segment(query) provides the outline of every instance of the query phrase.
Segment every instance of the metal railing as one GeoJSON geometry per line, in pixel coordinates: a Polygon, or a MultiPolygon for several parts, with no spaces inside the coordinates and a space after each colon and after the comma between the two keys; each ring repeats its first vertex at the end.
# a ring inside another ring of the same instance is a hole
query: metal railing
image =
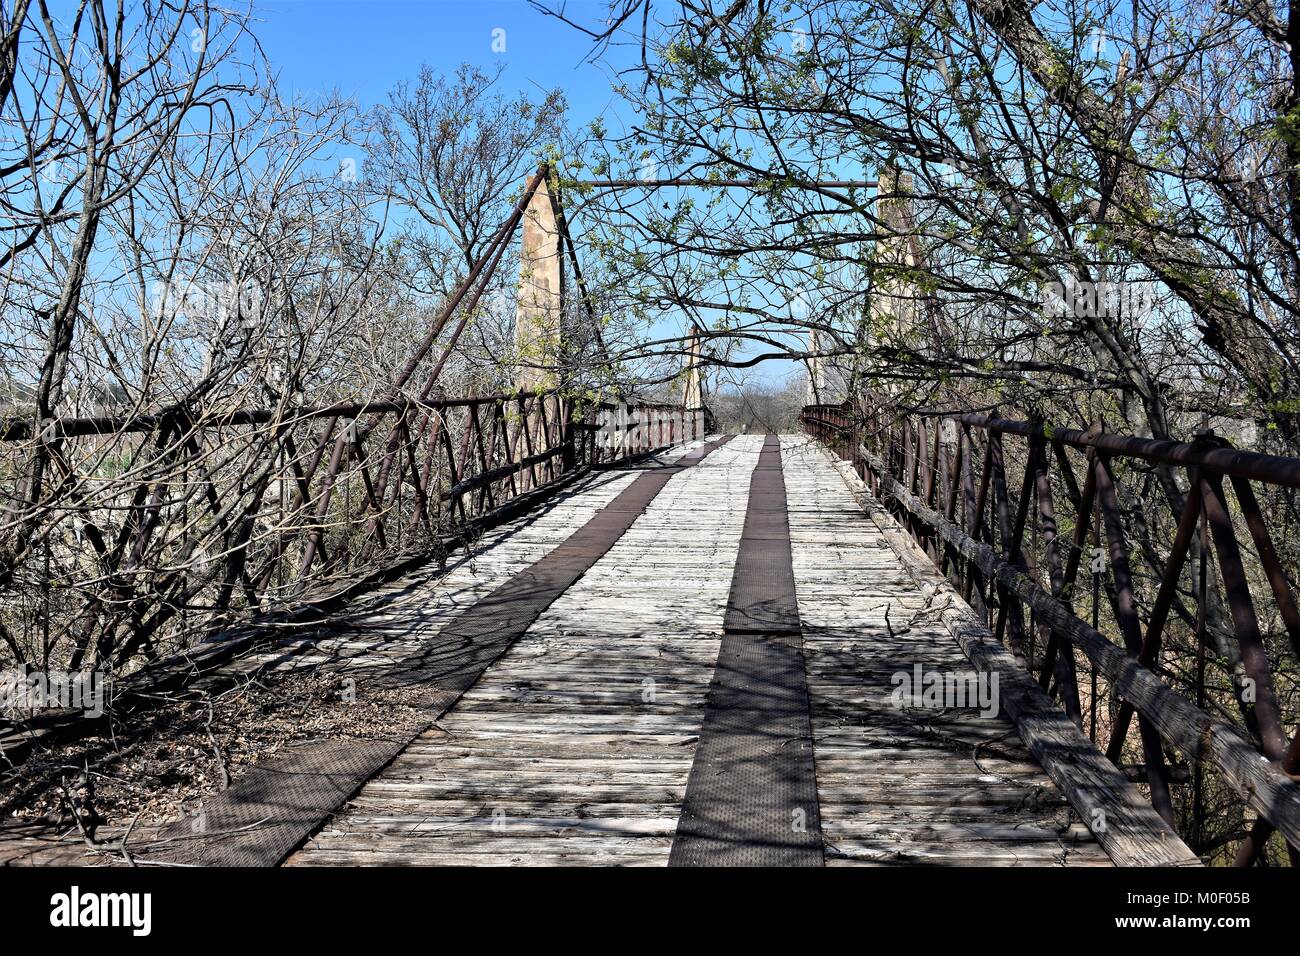
{"type": "Polygon", "coordinates": [[[1198,843],[1207,769],[1212,768],[1257,815],[1235,856],[1239,865],[1253,863],[1274,831],[1281,831],[1294,866],[1300,841],[1300,736],[1292,726],[1300,628],[1293,584],[1277,553],[1255,486],[1280,494],[1300,486],[1300,460],[1240,451],[1207,432],[1188,444],[1055,427],[985,414],[920,414],[894,419],[849,404],[807,406],[800,417],[806,431],[848,462],[1020,661],[1118,765],[1136,715],[1141,777],[1158,812],[1175,824],[1165,744],[1190,761],[1189,842],[1198,843]],[[1171,635],[1170,618],[1183,621],[1191,657],[1182,694],[1158,676],[1171,635]],[[1240,722],[1212,715],[1206,669],[1212,660],[1227,673],[1240,722]],[[1121,504],[1121,464],[1134,476],[1149,476],[1157,490],[1126,516],[1121,504]],[[1260,624],[1261,590],[1283,634],[1270,642],[1260,624]],[[1154,590],[1136,572],[1132,547],[1137,539],[1142,565],[1159,569],[1154,590]],[[1110,694],[1106,728],[1100,723],[1099,680],[1110,694]],[[1173,532],[1157,547],[1150,532],[1163,522],[1173,532]],[[1281,674],[1291,683],[1286,701],[1275,678],[1281,674]],[[1086,695],[1076,671],[1081,663],[1088,668],[1086,695]],[[1092,578],[1090,603],[1080,570],[1092,578]],[[1254,550],[1243,549],[1242,528],[1254,550]]]}
{"type": "MultiPolygon", "coordinates": [[[[374,400],[305,407],[287,402],[252,410],[210,398],[181,400],[158,413],[35,420],[35,414],[0,420],[0,668],[97,671],[113,678],[116,711],[149,705],[161,688],[176,688],[248,647],[283,634],[286,627],[318,622],[367,589],[432,559],[442,560],[448,548],[520,513],[588,470],[702,436],[707,425],[704,410],[633,400],[603,401],[582,393],[575,368],[546,369],[548,377],[569,387],[465,397],[438,396],[439,383],[531,204],[551,174],[545,165],[536,171],[474,265],[441,306],[405,363],[374,400]]],[[[0,728],[0,751],[11,760],[28,751],[37,732],[47,741],[85,730],[80,714],[53,711],[0,728]]],[[[600,330],[563,217],[556,212],[562,243],[598,344],[600,330]]]]}
{"type": "Polygon", "coordinates": [[[64,419],[39,428],[22,420],[0,424],[0,518],[0,537],[9,543],[0,572],[0,601],[7,607],[0,625],[16,666],[119,669],[136,659],[150,660],[174,648],[177,635],[199,640],[240,618],[337,592],[373,570],[440,556],[451,545],[588,469],[700,436],[700,417],[662,404],[589,402],[546,392],[231,412],[173,410],[161,415],[64,419]],[[38,457],[48,464],[38,497],[32,498],[29,462],[38,457]]]}
{"type": "MultiPolygon", "coordinates": [[[[376,400],[311,407],[278,406],[252,409],[180,403],[155,414],[0,421],[0,664],[119,671],[165,656],[248,616],[345,594],[372,572],[420,561],[518,509],[579,471],[703,435],[702,413],[659,403],[598,401],[554,389],[458,398],[437,396],[438,382],[550,169],[543,166],[530,176],[517,202],[468,273],[442,305],[403,367],[376,400]]],[[[585,305],[592,310],[562,215],[558,225],[585,305]]]]}

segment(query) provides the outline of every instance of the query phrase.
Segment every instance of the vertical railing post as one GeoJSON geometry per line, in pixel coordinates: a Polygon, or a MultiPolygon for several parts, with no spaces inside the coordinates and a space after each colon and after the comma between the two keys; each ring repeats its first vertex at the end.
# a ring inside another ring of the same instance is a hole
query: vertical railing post
{"type": "MultiPolygon", "coordinates": [[[[1109,554],[1109,563],[1115,595],[1117,621],[1128,653],[1136,659],[1140,654],[1142,642],[1140,622],[1132,586],[1132,575],[1114,478],[1105,455],[1097,455],[1095,465],[1099,511],[1105,528],[1109,554]]],[[[1139,730],[1152,802],[1158,812],[1172,827],[1174,818],[1160,736],[1145,717],[1139,716],[1139,730]]]]}

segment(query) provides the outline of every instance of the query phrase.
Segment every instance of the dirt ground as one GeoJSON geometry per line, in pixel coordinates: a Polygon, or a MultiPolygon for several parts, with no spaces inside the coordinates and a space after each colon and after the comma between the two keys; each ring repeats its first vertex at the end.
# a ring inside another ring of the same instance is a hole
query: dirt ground
{"type": "Polygon", "coordinates": [[[416,731],[429,720],[419,689],[375,690],[336,674],[298,672],[250,680],[211,696],[166,700],[144,714],[133,715],[113,728],[112,734],[82,739],[35,753],[18,766],[0,769],[0,819],[43,821],[74,830],[79,826],[90,835],[101,826],[158,824],[195,811],[203,798],[226,788],[252,765],[297,741],[350,737],[370,738],[416,731]]]}

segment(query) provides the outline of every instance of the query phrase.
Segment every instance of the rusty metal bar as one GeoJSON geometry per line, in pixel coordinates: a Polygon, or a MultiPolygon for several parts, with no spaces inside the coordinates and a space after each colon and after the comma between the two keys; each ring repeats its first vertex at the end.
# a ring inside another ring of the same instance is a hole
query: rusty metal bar
{"type": "MultiPolygon", "coordinates": [[[[1093,662],[1093,678],[1104,672],[1120,702],[1106,756],[1118,761],[1133,714],[1137,713],[1147,779],[1158,812],[1173,820],[1161,737],[1193,758],[1193,817],[1200,815],[1202,759],[1215,764],[1261,817],[1237,849],[1237,864],[1254,862],[1274,829],[1282,829],[1293,864],[1300,863],[1294,838],[1300,833],[1300,795],[1279,781],[1295,780],[1300,766],[1300,732],[1288,739],[1234,522],[1245,523],[1292,651],[1300,655],[1300,608],[1274,545],[1251,482],[1285,488],[1300,488],[1300,460],[1245,452],[1213,439],[1187,443],[1122,436],[1007,420],[993,414],[948,415],[961,429],[947,497],[937,502],[931,476],[918,483],[918,464],[928,431],[902,415],[895,425],[872,431],[885,450],[877,458],[864,442],[856,446],[866,480],[905,521],[922,546],[937,534],[962,559],[956,580],[970,600],[978,571],[989,574],[1002,598],[996,626],[1013,619],[1010,600],[1026,600],[1049,637],[1040,682],[1047,686],[1054,676],[1071,718],[1080,723],[1077,681],[1063,666],[1073,663],[1074,640],[1093,662]],[[1214,545],[1246,679],[1255,699],[1242,709],[1269,763],[1252,762],[1245,734],[1204,714],[1207,547],[1201,547],[1196,622],[1197,652],[1197,707],[1168,692],[1148,670],[1156,665],[1165,628],[1197,527],[1214,545]],[[1138,617],[1128,551],[1110,460],[1126,458],[1189,470],[1190,485],[1144,632],[1138,617]],[[1104,530],[1109,552],[1110,600],[1131,664],[1120,664],[1114,646],[1097,631],[1096,608],[1091,629],[1068,609],[1093,516],[1104,530]],[[1015,523],[1010,522],[998,437],[1009,434],[1029,439],[1030,455],[1015,523]],[[1051,594],[1032,581],[1020,548],[1030,493],[1038,500],[1038,528],[1051,594]],[[1050,444],[1076,517],[1072,545],[1063,566],[1046,447],[1050,444]],[[992,489],[1001,546],[995,551],[981,540],[988,491],[992,489]],[[973,445],[971,428],[988,435],[978,493],[967,445],[973,445]],[[1088,452],[1087,468],[1081,489],[1065,452],[1068,446],[1088,452]],[[1224,496],[1223,478],[1228,478],[1241,508],[1235,519],[1224,496]],[[965,513],[957,527],[958,501],[964,499],[965,513]]],[[[837,447],[857,421],[845,422],[847,406],[807,406],[802,418],[813,436],[837,447]]],[[[946,571],[950,560],[947,547],[936,560],[946,571]]],[[[937,437],[930,470],[940,462],[937,437]]]]}
{"type": "Polygon", "coordinates": [[[1113,434],[1051,427],[1037,423],[1007,420],[986,415],[969,414],[958,416],[961,422],[993,432],[1031,437],[1036,436],[1081,449],[1093,448],[1113,456],[1129,457],[1172,466],[1196,467],[1230,477],[1239,477],[1274,485],[1300,489],[1300,459],[1260,454],[1227,447],[1208,448],[1196,443],[1182,443],[1166,440],[1118,436],[1113,434]]]}

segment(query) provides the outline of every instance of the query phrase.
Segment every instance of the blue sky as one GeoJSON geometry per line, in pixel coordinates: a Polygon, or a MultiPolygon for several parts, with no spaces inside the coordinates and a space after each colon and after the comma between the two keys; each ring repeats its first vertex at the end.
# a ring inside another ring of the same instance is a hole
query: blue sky
{"type": "MultiPolygon", "coordinates": [[[[629,110],[611,95],[607,68],[583,62],[593,47],[589,38],[559,20],[541,14],[523,0],[263,0],[255,5],[255,31],[285,87],[306,93],[335,89],[365,105],[381,102],[397,83],[414,77],[422,63],[449,72],[462,62],[489,68],[503,66],[502,89],[535,91],[561,86],[568,96],[575,121],[584,122],[597,115],[626,116],[629,110]],[[505,52],[493,51],[494,30],[504,30],[505,52]]],[[[607,7],[603,0],[568,0],[568,15],[582,22],[598,18],[607,7]]]]}

